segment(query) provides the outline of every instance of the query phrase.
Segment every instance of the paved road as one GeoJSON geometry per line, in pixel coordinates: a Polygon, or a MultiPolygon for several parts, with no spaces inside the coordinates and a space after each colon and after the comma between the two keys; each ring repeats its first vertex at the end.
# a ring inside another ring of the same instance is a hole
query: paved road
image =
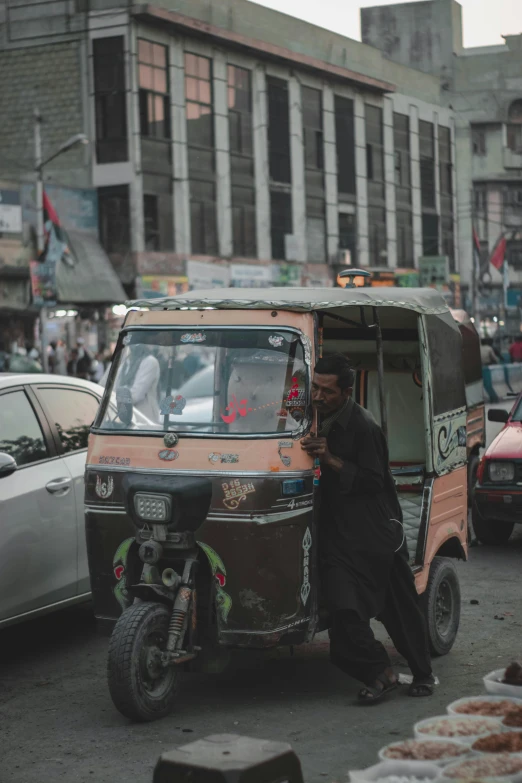
{"type": "Polygon", "coordinates": [[[345,771],[374,763],[379,747],[411,734],[414,721],[445,711],[446,705],[456,697],[481,693],[481,676],[520,655],[522,632],[519,579],[522,560],[522,529],[507,545],[496,548],[474,547],[468,564],[459,564],[463,604],[460,634],[451,655],[436,661],[436,671],[442,681],[433,698],[413,700],[401,691],[380,707],[361,708],[353,704],[357,685],[328,664],[327,640],[320,638],[291,657],[287,651],[273,653],[264,659],[256,655],[238,654],[227,672],[220,675],[188,675],[181,691],[177,710],[167,719],[153,724],[131,725],[114,710],[108,694],[105,679],[107,639],[97,636],[88,606],[0,632],[0,713],[1,783],[53,783],[57,781],[109,783],[151,783],[153,766],[160,753],[174,746],[216,732],[231,732],[289,741],[300,755],[307,783],[346,781],[345,771]]]}

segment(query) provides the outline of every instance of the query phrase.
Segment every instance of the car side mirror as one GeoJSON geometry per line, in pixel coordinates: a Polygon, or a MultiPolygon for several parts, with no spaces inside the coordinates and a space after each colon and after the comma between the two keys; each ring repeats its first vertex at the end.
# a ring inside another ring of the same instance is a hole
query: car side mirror
{"type": "Polygon", "coordinates": [[[18,466],[15,459],[10,455],[6,453],[0,452],[0,478],[4,478],[10,475],[16,471],[18,466]]]}
{"type": "Polygon", "coordinates": [[[509,412],[503,409],[490,409],[488,412],[488,419],[490,422],[503,423],[507,423],[509,416],[509,412]]]}

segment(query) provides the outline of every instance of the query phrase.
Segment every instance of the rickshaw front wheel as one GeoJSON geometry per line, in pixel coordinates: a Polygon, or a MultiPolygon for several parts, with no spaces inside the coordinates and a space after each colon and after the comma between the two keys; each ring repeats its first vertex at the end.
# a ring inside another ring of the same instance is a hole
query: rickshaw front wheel
{"type": "Polygon", "coordinates": [[[423,600],[428,632],[430,651],[433,656],[441,656],[449,653],[456,639],[460,622],[461,595],[457,570],[452,560],[444,557],[435,557],[431,564],[427,587],[423,596],[423,600]]]}
{"type": "Polygon", "coordinates": [[[108,681],[111,697],[117,709],[126,717],[135,721],[150,721],[167,716],[171,712],[178,688],[180,673],[176,666],[161,666],[161,655],[166,649],[170,612],[168,607],[160,603],[144,602],[134,604],[123,612],[115,626],[110,640],[108,659],[108,681]]]}

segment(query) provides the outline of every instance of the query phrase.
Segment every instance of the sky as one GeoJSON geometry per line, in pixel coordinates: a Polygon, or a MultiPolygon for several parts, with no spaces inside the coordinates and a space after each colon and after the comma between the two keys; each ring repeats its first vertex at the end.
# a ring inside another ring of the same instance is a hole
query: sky
{"type": "MultiPolygon", "coordinates": [[[[501,35],[522,33],[522,0],[459,0],[463,9],[464,47],[484,46],[504,43],[501,35]]],[[[326,28],[348,37],[360,40],[360,32],[359,11],[360,7],[395,4],[398,0],[255,0],[260,4],[326,28]]]]}

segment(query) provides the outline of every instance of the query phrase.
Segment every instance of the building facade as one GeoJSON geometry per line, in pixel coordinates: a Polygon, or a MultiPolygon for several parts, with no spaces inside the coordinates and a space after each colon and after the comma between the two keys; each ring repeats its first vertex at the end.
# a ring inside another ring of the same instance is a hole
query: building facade
{"type": "Polygon", "coordinates": [[[458,250],[462,281],[468,292],[467,305],[471,307],[474,277],[479,291],[479,304],[483,315],[498,314],[504,306],[501,274],[488,261],[501,236],[507,239],[506,259],[509,267],[510,286],[506,304],[517,308],[522,292],[522,35],[506,35],[504,45],[464,49],[462,37],[462,7],[454,0],[427,0],[421,2],[361,9],[361,25],[363,41],[382,50],[383,55],[393,61],[434,75],[439,79],[441,103],[452,108],[455,121],[458,219],[458,250]],[[474,264],[473,229],[477,233],[481,249],[480,265],[474,264]]]}
{"type": "Polygon", "coordinates": [[[95,186],[98,194],[100,239],[130,295],[172,280],[181,282],[197,268],[199,283],[203,263],[215,267],[207,272],[209,283],[331,285],[340,266],[416,268],[420,256],[447,256],[453,273],[460,267],[455,239],[457,213],[454,168],[456,142],[453,110],[441,102],[439,77],[390,61],[377,49],[243,0],[225,0],[217,5],[199,0],[163,0],[155,6],[135,6],[125,0],[70,0],[61,4],[26,1],[25,13],[5,2],[0,20],[0,67],[12,68],[10,86],[0,85],[0,102],[13,107],[9,125],[0,131],[0,176],[23,177],[30,165],[31,115],[36,100],[47,124],[43,139],[83,130],[92,141],[89,152],[71,151],[48,174],[56,181],[95,186]]]}

